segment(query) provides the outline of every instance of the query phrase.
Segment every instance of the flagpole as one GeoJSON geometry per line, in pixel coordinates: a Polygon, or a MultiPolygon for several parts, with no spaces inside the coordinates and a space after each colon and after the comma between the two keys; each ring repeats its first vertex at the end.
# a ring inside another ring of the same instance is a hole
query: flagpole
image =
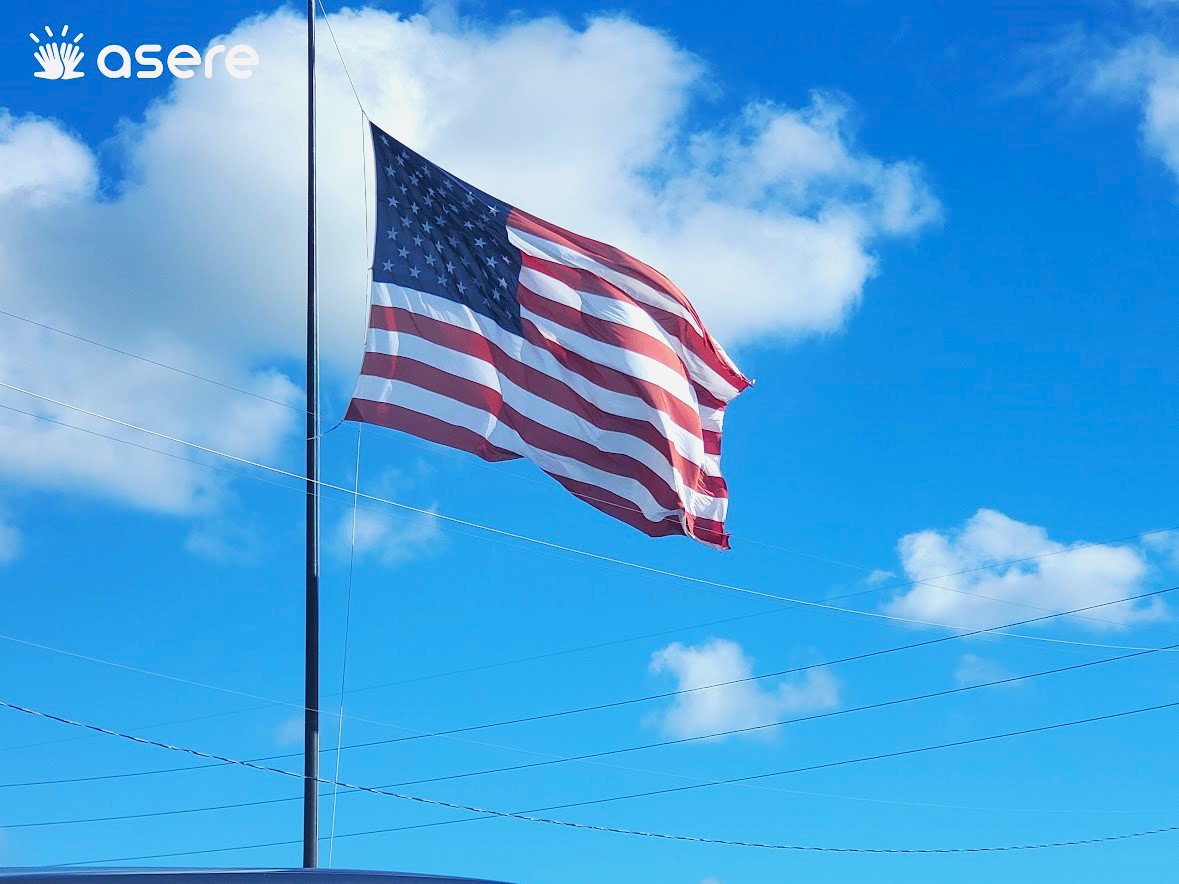
{"type": "Polygon", "coordinates": [[[315,0],[307,0],[307,97],[308,101],[307,180],[307,346],[306,369],[307,410],[306,421],[306,534],[305,695],[303,861],[304,868],[315,868],[318,863],[319,721],[319,518],[318,482],[319,462],[317,299],[316,280],[316,195],[315,148],[315,0]]]}

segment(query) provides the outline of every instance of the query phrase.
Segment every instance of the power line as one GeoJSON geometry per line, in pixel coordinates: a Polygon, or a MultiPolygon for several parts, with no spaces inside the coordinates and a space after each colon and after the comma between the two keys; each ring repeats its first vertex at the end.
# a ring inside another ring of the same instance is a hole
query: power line
{"type": "MultiPolygon", "coordinates": [[[[1143,651],[1058,668],[1002,678],[982,683],[900,698],[730,730],[618,749],[561,758],[533,764],[499,768],[386,784],[378,788],[390,789],[521,770],[567,762],[585,762],[609,756],[758,731],[793,724],[880,709],[987,688],[1013,684],[1051,675],[1080,670],[1149,654],[1156,651],[1143,651]]],[[[185,813],[191,813],[267,805],[299,800],[296,796],[288,799],[273,799],[140,814],[11,825],[0,825],[0,829],[101,822],[185,813]]],[[[714,781],[662,771],[621,768],[633,772],[691,780],[703,785],[711,785],[714,781]]],[[[265,761],[296,757],[297,753],[256,758],[250,761],[265,761]]],[[[176,770],[200,769],[225,765],[201,765],[194,768],[180,768],[176,770]]],[[[361,748],[382,743],[366,743],[344,748],[361,748]]],[[[329,794],[334,797],[339,789],[337,783],[329,794]]],[[[732,785],[750,785],[738,781],[732,785]]]]}
{"type": "MultiPolygon", "coordinates": [[[[541,823],[575,829],[674,841],[780,850],[850,853],[972,853],[1040,850],[1125,839],[1146,837],[1167,832],[1179,831],[1179,826],[1168,826],[1142,832],[1133,832],[1060,842],[972,847],[850,847],[818,845],[778,844],[693,836],[663,832],[653,832],[573,822],[569,820],[531,816],[545,810],[527,811],[499,811],[430,798],[394,792],[375,787],[318,778],[317,782],[326,785],[339,785],[345,789],[371,793],[416,803],[479,814],[484,817],[519,820],[528,823],[541,823]]],[[[1173,708],[1179,705],[1178,700],[1171,702],[1058,723],[963,740],[858,758],[830,761],[826,764],[724,780],[715,780],[710,783],[630,794],[613,798],[601,798],[554,806],[544,810],[568,809],[572,807],[581,807],[694,789],[710,785],[717,785],[782,776],[807,770],[861,763],[865,761],[891,758],[1002,739],[1115,719],[1173,708]]],[[[10,710],[107,735],[173,752],[181,752],[193,756],[245,767],[286,777],[302,779],[302,774],[277,767],[270,767],[198,750],[190,747],[168,744],[73,719],[0,700],[0,705],[10,710]]],[[[92,860],[92,862],[113,862],[113,860],[92,860]]]]}
{"type": "MultiPolygon", "coordinates": [[[[278,400],[204,376],[129,351],[69,332],[5,310],[0,309],[0,314],[86,343],[178,373],[194,379],[201,380],[221,387],[236,392],[301,412],[306,411],[283,401],[278,400]]],[[[894,584],[874,587],[837,597],[835,598],[850,598],[916,585],[924,585],[944,591],[984,600],[1037,610],[1048,610],[1010,599],[996,598],[940,585],[934,583],[930,580],[912,579],[894,584]]],[[[977,567],[932,579],[943,579],[950,576],[959,576],[1036,560],[1066,552],[1098,545],[1105,545],[1172,531],[1177,528],[1167,528],[1139,533],[1098,543],[1082,543],[1061,550],[1025,557],[1007,562],[977,567]]],[[[875,570],[867,567],[782,546],[751,538],[741,535],[739,539],[752,544],[798,556],[863,572],[871,572],[875,570]]],[[[554,490],[550,483],[513,473],[513,479],[523,479],[554,490]]],[[[332,33],[332,38],[347,75],[348,71],[340,48],[332,33]]],[[[363,116],[367,117],[353,83],[353,91],[363,116]]],[[[576,496],[594,502],[602,502],[597,499],[575,492],[571,492],[576,496]]],[[[53,401],[26,390],[19,390],[29,395],[49,401],[53,401]]],[[[423,449],[438,453],[434,447],[416,446],[423,449]]],[[[93,416],[108,420],[115,420],[104,415],[94,414],[93,416]]],[[[131,428],[150,434],[152,431],[139,427],[131,428]]],[[[171,440],[186,445],[193,445],[182,440],[171,440]]],[[[471,462],[469,458],[455,458],[467,463],[471,462]]],[[[492,470],[491,466],[478,461],[479,465],[487,467],[492,470]]],[[[65,407],[70,408],[74,407],[67,404],[54,402],[65,407]]],[[[269,469],[261,464],[252,464],[263,469],[269,469]]],[[[40,417],[39,415],[23,412],[34,417],[40,417]]],[[[1111,623],[1111,621],[1097,620],[1102,623],[1111,623]]],[[[493,469],[496,473],[502,475],[502,471],[493,469]]],[[[385,428],[376,427],[376,429],[384,431],[385,428]]],[[[324,9],[325,21],[328,14],[324,9]]],[[[365,224],[368,223],[366,210],[365,224]]],[[[351,84],[351,77],[348,73],[348,77],[351,84]]],[[[10,386],[9,389],[20,389],[10,386]]],[[[391,433],[383,433],[392,437],[391,433]]],[[[71,426],[67,424],[60,424],[64,426],[71,426]]],[[[112,437],[105,437],[120,441],[112,437]]],[[[492,530],[485,527],[484,530],[492,530]]],[[[223,456],[227,455],[217,452],[223,456]]],[[[888,574],[893,577],[897,575],[888,574]]],[[[324,7],[321,1],[320,6],[324,7]]]]}
{"type": "MultiPolygon", "coordinates": [[[[441,776],[389,784],[390,789],[494,774],[514,772],[572,762],[582,762],[629,753],[767,730],[787,725],[832,718],[969,692],[974,690],[1023,682],[1042,677],[1076,671],[1148,655],[1159,651],[1140,651],[1027,674],[1012,676],[981,683],[898,698],[732,729],[573,756],[530,763],[441,776]]],[[[348,748],[377,745],[393,741],[378,741],[348,748]]]]}
{"type": "Polygon", "coordinates": [[[202,381],[224,389],[302,413],[306,413],[304,409],[287,402],[263,395],[256,392],[215,379],[109,344],[20,315],[4,309],[0,309],[0,314],[9,318],[127,357],[185,376],[191,379],[202,381]]]}
{"type": "MultiPolygon", "coordinates": [[[[599,759],[627,753],[758,731],[793,724],[879,709],[1025,681],[1047,676],[1085,669],[1159,652],[1166,649],[1142,651],[980,683],[836,710],[719,732],[573,756],[554,756],[544,761],[520,765],[508,766],[387,784],[380,788],[399,788],[500,773],[514,772],[564,763],[594,763],[599,759]]],[[[155,770],[116,775],[18,783],[0,784],[0,788],[46,785],[184,771],[221,766],[214,764],[155,770]]],[[[251,759],[250,763],[297,757],[297,752],[251,759]]],[[[350,749],[386,744],[397,740],[385,740],[344,747],[350,749]]],[[[658,775],[670,775],[661,771],[632,771],[658,775]]],[[[682,778],[698,780],[692,776],[682,778]]],[[[275,803],[267,800],[261,804],[275,803]]]]}
{"type": "MultiPolygon", "coordinates": [[[[360,493],[364,499],[457,525],[567,553],[593,561],[622,567],[639,572],[680,581],[707,588],[733,592],[782,603],[841,614],[944,629],[961,629],[955,626],[877,612],[854,609],[808,600],[788,597],[736,585],[683,574],[509,531],[373,495],[360,493]]],[[[296,473],[156,431],[10,384],[0,380],[0,387],[158,438],[272,473],[303,481],[309,481],[296,473]]],[[[346,494],[349,489],[330,483],[319,481],[317,486],[346,494]]],[[[1056,642],[1066,641],[1042,636],[1019,636],[1039,641],[1056,642]]]]}
{"type": "MultiPolygon", "coordinates": [[[[434,737],[450,738],[472,731],[542,720],[656,700],[829,666],[871,658],[932,645],[995,631],[1005,627],[994,627],[966,633],[956,633],[905,645],[882,649],[808,665],[708,685],[515,719],[456,728],[444,731],[420,732],[404,737],[345,746],[347,750],[434,737]]],[[[6,636],[0,634],[0,640],[7,640],[100,663],[104,663],[143,674],[160,676],[171,680],[293,707],[298,705],[157,673],[6,636]]],[[[122,774],[101,775],[46,781],[0,784],[0,788],[63,784],[176,772],[195,769],[189,767],[122,774]]],[[[1051,674],[1151,653],[1172,651],[1179,647],[1175,645],[1158,648],[1138,648],[1125,655],[1049,670],[1045,674],[1051,674]]],[[[1170,593],[1179,589],[1177,585],[1126,599],[1095,604],[1076,610],[1084,611],[1170,593]]],[[[575,759],[561,757],[555,760],[486,772],[522,769],[575,759]]],[[[405,730],[413,729],[387,723],[349,716],[357,721],[405,730]]],[[[1075,613],[1070,611],[1054,615],[1046,615],[1011,625],[1020,625],[1075,613]]],[[[267,761],[295,757],[299,752],[262,757],[257,761],[267,761]]],[[[511,751],[523,751],[508,747],[496,746],[511,751]]]]}
{"type": "MultiPolygon", "coordinates": [[[[1179,700],[1173,702],[976,738],[832,762],[808,767],[642,793],[565,804],[542,810],[516,812],[495,810],[389,791],[385,789],[317,778],[318,783],[395,798],[400,800],[492,817],[539,823],[569,828],[674,841],[781,850],[825,852],[891,854],[929,854],[1003,852],[1046,849],[1148,836],[1179,830],[1179,825],[1139,832],[1060,842],[957,848],[871,848],[784,844],[711,838],[595,825],[532,815],[551,809],[580,807],[764,778],[873,760],[903,756],[1054,730],[1177,707],[1179,700]]],[[[14,711],[146,745],[301,780],[303,774],[124,733],[92,724],[0,700],[0,705],[14,711]]]]}
{"type": "MultiPolygon", "coordinates": [[[[347,748],[352,749],[427,738],[431,736],[445,736],[492,728],[521,724],[616,708],[783,676],[919,648],[991,632],[1001,627],[954,634],[904,645],[851,655],[826,661],[758,674],[713,684],[698,686],[569,709],[438,731],[431,735],[416,735],[356,744],[347,748]]],[[[1138,649],[1126,654],[1045,671],[1035,675],[1052,674],[1149,654],[1179,650],[1179,644],[1158,648],[1138,649]]],[[[1179,589],[1177,585],[1135,597],[1142,598],[1174,592],[1179,589]]],[[[936,696],[968,690],[975,686],[969,686],[927,696],[936,696]]],[[[1078,610],[1088,610],[1122,602],[1107,602],[1078,610]]],[[[1033,676],[1024,676],[981,685],[1000,684],[1033,676]]],[[[1011,625],[1024,625],[1045,618],[1036,618],[1011,625]]]]}

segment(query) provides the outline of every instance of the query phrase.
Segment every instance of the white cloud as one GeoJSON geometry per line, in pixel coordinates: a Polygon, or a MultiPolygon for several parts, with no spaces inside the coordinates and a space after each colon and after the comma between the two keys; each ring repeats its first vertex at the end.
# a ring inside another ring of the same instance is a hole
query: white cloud
{"type": "MultiPolygon", "coordinates": [[[[438,520],[433,514],[378,512],[380,505],[362,498],[355,514],[355,553],[357,561],[372,558],[388,567],[412,559],[429,557],[440,551],[445,539],[438,520]]],[[[365,483],[366,493],[390,499],[402,498],[407,490],[421,488],[430,473],[430,467],[420,460],[409,469],[385,469],[375,479],[365,483]]],[[[341,559],[349,557],[353,542],[353,508],[339,507],[339,515],[331,532],[332,548],[341,559]]]]}
{"type": "Polygon", "coordinates": [[[27,117],[17,120],[6,110],[0,107],[0,200],[18,198],[39,207],[59,203],[92,194],[97,180],[96,164],[89,150],[52,121],[36,117],[27,117]]]}
{"type": "Polygon", "coordinates": [[[971,653],[961,655],[954,672],[955,681],[959,687],[964,687],[988,683],[1011,677],[1012,673],[1002,665],[994,661],[971,653]]]}
{"type": "MultiPolygon", "coordinates": [[[[678,691],[692,691],[677,696],[671,706],[654,716],[654,722],[671,737],[691,737],[768,724],[790,715],[835,708],[839,702],[840,685],[833,675],[822,669],[809,670],[798,678],[780,681],[769,687],[755,681],[702,690],[691,689],[743,679],[753,674],[752,663],[739,644],[728,640],[716,639],[695,646],[673,643],[651,655],[650,668],[654,674],[669,673],[675,677],[678,691]]],[[[753,733],[763,736],[774,734],[772,729],[753,733]]]]}
{"type": "MultiPolygon", "coordinates": [[[[665,35],[620,18],[598,17],[579,30],[555,18],[522,19],[491,29],[363,9],[332,18],[353,77],[373,119],[444,165],[504,198],[582,232],[615,242],[660,267],[685,288],[725,342],[837,329],[877,269],[876,245],[929,224],[939,210],[916,165],[878,159],[856,146],[848,101],[818,94],[801,109],[754,103],[714,130],[693,127],[688,110],[709,84],[703,63],[665,35]]],[[[269,367],[301,357],[304,277],[303,22],[288,9],[247,20],[221,41],[253,44],[263,60],[250,79],[180,80],[137,121],[124,121],[110,146],[126,178],[98,185],[94,151],[49,120],[0,114],[0,284],[6,308],[294,404],[298,390],[269,367]]],[[[273,461],[296,436],[298,414],[0,319],[5,325],[0,378],[243,456],[273,461]]],[[[366,306],[367,249],[360,116],[326,38],[319,71],[320,247],[324,368],[329,401],[344,401],[360,356],[366,306]]],[[[221,479],[202,470],[0,411],[0,473],[15,482],[108,495],[138,506],[175,513],[205,512],[217,503],[221,479]]],[[[31,409],[130,438],[135,434],[49,407],[31,409]]],[[[4,393],[0,404],[30,405],[27,399],[4,393]]]]}
{"type": "Polygon", "coordinates": [[[23,536],[19,528],[11,519],[8,513],[0,508],[0,565],[4,565],[16,560],[20,556],[23,546],[23,536]]]}
{"type": "Polygon", "coordinates": [[[1147,535],[1143,539],[1143,546],[1151,553],[1162,558],[1169,567],[1179,567],[1179,530],[1168,530],[1147,535]]]}
{"type": "Polygon", "coordinates": [[[1131,101],[1139,107],[1141,115],[1141,134],[1147,150],[1159,158],[1179,182],[1179,50],[1172,49],[1154,36],[1137,39],[1099,61],[1093,68],[1089,82],[1090,89],[1096,94],[1123,101],[1131,101]]]}
{"type": "MultiPolygon", "coordinates": [[[[994,510],[981,509],[959,529],[943,532],[930,529],[904,536],[897,546],[907,579],[932,582],[935,586],[918,584],[894,597],[884,608],[890,615],[971,629],[1031,618],[1044,611],[1063,611],[1126,598],[1143,592],[1147,564],[1140,550],[1127,546],[1066,544],[1049,538],[1045,528],[1020,522],[994,510]],[[1032,559],[1011,565],[1002,564],[1017,559],[1032,559]]],[[[1107,629],[1158,619],[1167,613],[1162,601],[1157,599],[1147,602],[1108,606],[1070,620],[1092,629],[1107,629]]]]}

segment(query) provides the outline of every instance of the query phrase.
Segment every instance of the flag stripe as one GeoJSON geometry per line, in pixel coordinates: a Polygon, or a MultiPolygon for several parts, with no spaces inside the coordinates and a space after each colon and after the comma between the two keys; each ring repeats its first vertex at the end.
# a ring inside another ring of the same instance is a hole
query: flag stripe
{"type": "Polygon", "coordinates": [[[364,374],[357,390],[367,392],[365,398],[388,401],[383,393],[391,389],[390,384],[412,386],[487,413],[490,419],[513,430],[524,447],[496,442],[503,448],[528,456],[541,451],[568,462],[583,465],[597,471],[630,477],[645,488],[653,502],[665,511],[676,511],[682,498],[692,513],[714,515],[724,502],[685,486],[664,461],[662,475],[641,458],[640,447],[632,437],[602,432],[597,433],[593,444],[563,431],[570,422],[567,416],[560,427],[551,424],[561,420],[558,408],[550,408],[533,416],[525,415],[511,404],[508,398],[519,392],[508,389],[498,390],[419,361],[398,356],[389,358],[390,378],[364,374]]]}
{"type": "MultiPolygon", "coordinates": [[[[437,321],[424,321],[405,311],[395,312],[391,317],[398,333],[389,337],[386,331],[371,331],[370,336],[388,336],[386,341],[371,340],[360,372],[377,377],[394,378],[395,357],[406,357],[441,369],[453,375],[494,388],[501,377],[508,383],[501,391],[512,400],[513,406],[553,425],[591,438],[623,436],[627,440],[614,443],[625,453],[632,453],[658,472],[673,468],[681,483],[712,497],[728,496],[726,486],[721,476],[709,473],[694,460],[683,455],[675,445],[667,445],[667,436],[647,421],[609,413],[557,380],[508,355],[501,347],[483,338],[437,321]]],[[[699,460],[703,450],[698,441],[695,452],[699,460]]]]}
{"type": "MultiPolygon", "coordinates": [[[[523,255],[523,268],[559,281],[581,296],[581,307],[588,307],[596,315],[608,318],[616,310],[600,303],[599,299],[609,299],[625,305],[617,315],[620,319],[659,338],[681,359],[691,376],[700,378],[701,382],[720,403],[728,402],[749,384],[742,378],[735,386],[732,374],[725,362],[710,348],[696,329],[681,317],[656,306],[642,303],[625,291],[588,271],[531,255],[523,255]]],[[[535,289],[538,293],[547,295],[546,291],[535,289]]]]}
{"type": "Polygon", "coordinates": [[[630,353],[639,354],[661,364],[685,380],[691,389],[695,401],[710,409],[722,408],[725,403],[704,386],[696,381],[679,354],[665,343],[660,333],[651,334],[650,328],[654,325],[646,314],[626,310],[620,302],[576,292],[563,282],[548,275],[526,268],[522,271],[518,296],[522,307],[570,330],[630,353]]]}
{"type": "MultiPolygon", "coordinates": [[[[526,426],[522,421],[536,421],[542,429],[551,429],[577,441],[575,434],[593,438],[602,451],[633,459],[641,464],[674,492],[681,493],[687,488],[712,498],[728,496],[723,480],[703,474],[692,464],[680,458],[679,465],[672,463],[664,451],[628,433],[611,431],[515,384],[505,371],[500,389],[496,390],[496,368],[490,363],[455,350],[429,353],[435,358],[428,361],[411,355],[420,349],[409,344],[396,355],[370,353],[366,357],[361,374],[377,378],[415,384],[474,406],[484,407],[517,430],[526,441],[557,454],[574,457],[600,467],[599,461],[587,460],[561,440],[526,426]]],[[[645,485],[651,478],[644,476],[645,485]]]]}
{"type": "Polygon", "coordinates": [[[681,291],[662,274],[630,255],[614,247],[572,232],[518,209],[513,209],[507,221],[508,227],[578,252],[598,264],[642,284],[666,298],[674,301],[686,316],[690,317],[696,327],[702,330],[703,326],[695,309],[681,291]]]}
{"type": "Polygon", "coordinates": [[[407,409],[389,402],[369,400],[353,396],[344,419],[369,423],[405,432],[432,442],[471,453],[491,462],[520,459],[521,455],[495,447],[483,436],[466,428],[457,426],[421,412],[407,409]]]}
{"type": "Polygon", "coordinates": [[[719,473],[715,461],[715,452],[719,447],[719,431],[701,430],[700,414],[659,386],[568,352],[547,339],[525,321],[523,338],[505,332],[485,317],[442,298],[382,284],[374,284],[373,306],[370,311],[370,328],[395,333],[409,321],[416,322],[414,333],[445,346],[452,346],[474,354],[480,353],[480,338],[496,343],[511,357],[559,381],[585,398],[598,403],[609,402],[608,410],[616,414],[644,419],[673,439],[683,456],[699,464],[711,473],[719,473]],[[697,440],[703,443],[704,457],[697,456],[697,440]],[[399,317],[398,310],[404,310],[407,315],[399,317]]]}
{"type": "MultiPolygon", "coordinates": [[[[652,483],[652,489],[638,476],[611,471],[609,457],[586,455],[605,467],[601,467],[526,441],[519,430],[509,422],[518,416],[509,412],[505,421],[489,408],[495,404],[493,397],[475,398],[490,391],[475,385],[458,383],[450,390],[458,395],[471,395],[470,403],[416,384],[361,375],[358,382],[354,398],[394,404],[471,431],[485,438],[496,448],[525,456],[548,472],[581,481],[615,493],[628,500],[647,517],[657,521],[687,509],[695,515],[708,519],[723,520],[725,500],[704,497],[688,490],[682,503],[666,485],[652,483]]],[[[544,428],[536,425],[537,436],[554,448],[561,448],[560,433],[543,434],[544,428]]],[[[531,435],[534,428],[525,422],[522,430],[531,435]]]]}

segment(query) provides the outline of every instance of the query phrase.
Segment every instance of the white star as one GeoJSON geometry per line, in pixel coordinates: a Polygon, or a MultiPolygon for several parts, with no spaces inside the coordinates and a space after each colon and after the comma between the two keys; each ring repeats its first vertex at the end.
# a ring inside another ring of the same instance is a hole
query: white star
{"type": "Polygon", "coordinates": [[[402,225],[407,228],[411,226],[411,219],[407,216],[403,216],[401,219],[402,225]]]}
{"type": "Polygon", "coordinates": [[[414,237],[415,245],[420,246],[423,241],[424,241],[420,234],[414,237]]]}
{"type": "Polygon", "coordinates": [[[449,273],[453,273],[455,268],[452,262],[447,261],[446,268],[449,273]]]}
{"type": "Polygon", "coordinates": [[[392,239],[396,238],[396,232],[394,228],[390,228],[387,232],[387,238],[392,239]]]}
{"type": "Polygon", "coordinates": [[[433,230],[433,226],[427,221],[423,225],[422,229],[428,234],[433,230]]]}
{"type": "Polygon", "coordinates": [[[497,263],[496,259],[494,255],[492,255],[485,259],[486,262],[489,267],[495,267],[497,263]]]}
{"type": "Polygon", "coordinates": [[[467,220],[469,221],[464,222],[463,227],[469,230],[474,229],[474,226],[471,221],[467,220]]]}
{"type": "Polygon", "coordinates": [[[416,202],[411,204],[411,210],[415,215],[419,213],[420,209],[416,202]]]}
{"type": "Polygon", "coordinates": [[[394,197],[390,195],[387,199],[389,206],[397,206],[398,204],[394,197]]]}
{"type": "Polygon", "coordinates": [[[383,264],[383,269],[386,271],[391,272],[393,268],[392,261],[384,261],[383,264]]]}
{"type": "Polygon", "coordinates": [[[383,144],[383,145],[388,146],[389,142],[386,136],[382,134],[381,136],[381,140],[383,144]]]}
{"type": "Polygon", "coordinates": [[[407,258],[409,253],[408,248],[403,247],[398,250],[398,254],[400,258],[407,258]]]}
{"type": "Polygon", "coordinates": [[[493,216],[498,214],[498,208],[494,206],[489,205],[488,208],[491,213],[493,216]]]}
{"type": "Polygon", "coordinates": [[[500,286],[506,289],[508,286],[506,279],[501,276],[498,281],[500,286]]]}
{"type": "Polygon", "coordinates": [[[436,260],[434,256],[427,254],[425,258],[426,263],[432,268],[436,260]]]}
{"type": "Polygon", "coordinates": [[[484,248],[485,242],[481,237],[474,240],[474,245],[480,248],[484,248]]]}
{"type": "Polygon", "coordinates": [[[391,176],[395,174],[395,170],[391,164],[384,167],[388,175],[391,176]]]}
{"type": "Polygon", "coordinates": [[[465,284],[461,281],[457,284],[457,288],[460,294],[465,294],[466,288],[465,284]]]}
{"type": "Polygon", "coordinates": [[[420,276],[420,270],[416,266],[411,268],[410,269],[410,276],[416,279],[420,276]]]}

